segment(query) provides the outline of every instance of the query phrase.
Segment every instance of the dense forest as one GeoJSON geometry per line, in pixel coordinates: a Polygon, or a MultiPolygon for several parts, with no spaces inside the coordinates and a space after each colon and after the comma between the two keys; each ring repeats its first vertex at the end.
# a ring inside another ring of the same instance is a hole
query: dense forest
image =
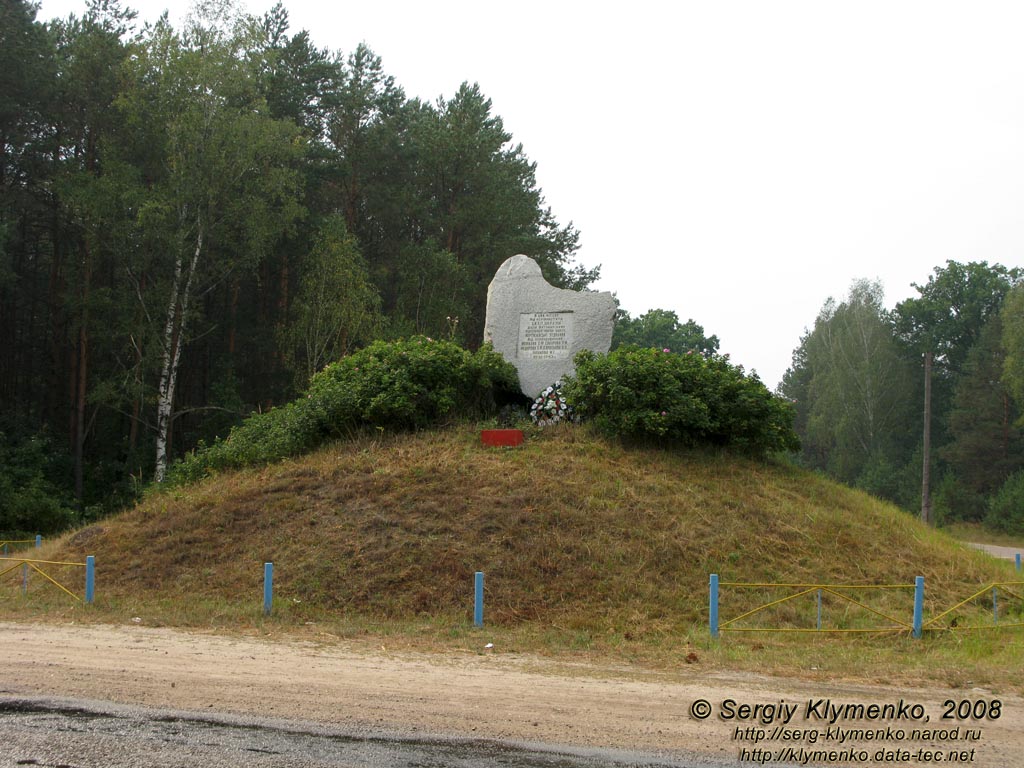
{"type": "Polygon", "coordinates": [[[287,11],[280,3],[261,17],[238,15],[226,4],[206,3],[178,30],[165,19],[137,29],[134,13],[115,0],[91,0],[82,16],[43,23],[25,0],[1,0],[0,9],[0,494],[0,529],[58,527],[71,519],[91,519],[132,498],[142,484],[164,475],[168,462],[202,440],[210,440],[248,413],[290,400],[323,365],[374,339],[424,334],[476,346],[482,336],[485,287],[502,260],[519,252],[535,258],[552,284],[583,288],[598,274],[575,263],[578,233],[555,219],[536,184],[534,165],[512,138],[478,86],[467,83],[434,104],[407,97],[367,46],[346,55],[314,47],[307,32],[290,32],[287,11]]]}
{"type": "Polygon", "coordinates": [[[803,443],[798,460],[837,479],[893,501],[933,523],[980,522],[1017,534],[1024,534],[1024,285],[1021,270],[979,262],[961,263],[950,261],[914,287],[917,294],[897,303],[892,311],[884,309],[882,285],[864,279],[855,283],[843,301],[828,300],[796,350],[778,391],[797,403],[796,429],[803,443]]]}
{"type": "MultiPolygon", "coordinates": [[[[259,16],[238,14],[229,3],[203,3],[179,29],[165,18],[143,27],[119,0],[89,0],[83,15],[42,23],[30,1],[0,0],[0,533],[55,530],[102,516],[131,501],[186,451],[223,435],[247,415],[291,401],[324,366],[375,341],[423,334],[476,348],[482,335],[486,286],[503,259],[520,252],[536,259],[553,285],[585,289],[598,274],[576,262],[578,231],[557,221],[537,186],[534,166],[478,86],[466,83],[432,104],[407,96],[365,44],[347,54],[316,48],[305,31],[292,31],[282,4],[259,16]]],[[[800,463],[921,513],[931,522],[980,521],[1024,535],[1024,288],[1020,271],[982,262],[948,263],[923,276],[916,294],[885,310],[881,284],[860,280],[841,301],[828,300],[795,351],[778,393],[796,402],[800,463]]],[[[671,311],[655,308],[636,318],[619,310],[613,343],[716,355],[720,340],[671,311]]]]}

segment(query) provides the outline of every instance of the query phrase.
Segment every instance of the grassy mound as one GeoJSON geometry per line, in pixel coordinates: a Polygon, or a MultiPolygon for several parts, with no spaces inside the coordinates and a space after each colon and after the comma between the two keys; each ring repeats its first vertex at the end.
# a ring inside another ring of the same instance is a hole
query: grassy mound
{"type": "MultiPolygon", "coordinates": [[[[463,425],[445,430],[338,442],[305,457],[257,469],[225,473],[198,484],[154,494],[131,511],[66,537],[52,553],[60,558],[97,557],[101,601],[243,602],[256,612],[264,561],[275,562],[275,598],[282,614],[298,623],[340,613],[375,620],[437,619],[464,625],[471,619],[473,571],[485,571],[487,623],[508,626],[527,624],[629,638],[684,633],[707,621],[707,576],[714,571],[726,582],[912,583],[918,574],[927,577],[929,609],[970,593],[983,583],[1013,578],[1010,568],[968,550],[889,505],[794,467],[719,454],[627,448],[599,437],[585,427],[566,426],[531,435],[523,449],[482,449],[476,428],[463,425]]],[[[723,593],[723,613],[741,611],[754,598],[723,593]]]]}

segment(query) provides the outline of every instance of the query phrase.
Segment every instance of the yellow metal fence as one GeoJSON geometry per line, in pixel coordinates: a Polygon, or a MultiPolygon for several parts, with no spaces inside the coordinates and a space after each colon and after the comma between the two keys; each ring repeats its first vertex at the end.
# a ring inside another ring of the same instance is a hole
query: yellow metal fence
{"type": "Polygon", "coordinates": [[[95,569],[93,556],[88,556],[84,562],[51,561],[38,559],[18,557],[0,557],[0,578],[21,568],[22,586],[23,593],[27,592],[29,571],[40,575],[46,581],[79,602],[93,603],[95,576],[95,569]],[[85,568],[85,584],[84,593],[81,597],[65,584],[60,581],[48,570],[52,571],[54,567],[85,568]]]}
{"type": "Polygon", "coordinates": [[[936,615],[923,624],[923,629],[927,631],[958,631],[1020,627],[1024,625],[1024,599],[1021,595],[1024,590],[1024,581],[991,583],[965,599],[936,615]],[[980,602],[984,602],[986,610],[990,599],[992,608],[992,623],[975,624],[979,611],[973,610],[980,602]],[[1004,621],[1000,621],[1001,609],[1004,621]],[[1004,599],[1001,605],[1000,601],[1001,595],[1004,599]]]}
{"type": "Polygon", "coordinates": [[[910,632],[917,638],[925,631],[960,631],[1024,626],[1024,581],[990,583],[947,609],[934,608],[935,613],[929,620],[924,618],[924,577],[907,584],[747,583],[720,581],[716,573],[710,577],[709,621],[712,637],[718,637],[721,632],[864,633],[910,632]],[[723,608],[739,612],[727,619],[720,614],[723,608]],[[744,592],[756,592],[734,601],[722,595],[737,596],[744,592]]]}

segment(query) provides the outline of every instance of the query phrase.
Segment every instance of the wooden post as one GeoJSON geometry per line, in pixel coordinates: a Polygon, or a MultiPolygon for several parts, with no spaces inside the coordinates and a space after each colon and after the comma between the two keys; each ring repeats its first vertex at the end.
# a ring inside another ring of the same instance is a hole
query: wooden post
{"type": "Polygon", "coordinates": [[[930,493],[930,462],[931,440],[931,386],[933,353],[929,350],[924,356],[925,379],[924,402],[923,454],[921,520],[926,524],[932,524],[932,511],[930,493]]]}

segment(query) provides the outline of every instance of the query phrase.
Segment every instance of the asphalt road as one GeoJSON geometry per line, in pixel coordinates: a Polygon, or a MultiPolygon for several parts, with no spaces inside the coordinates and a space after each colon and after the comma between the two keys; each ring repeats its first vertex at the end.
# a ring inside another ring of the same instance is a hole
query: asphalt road
{"type": "Polygon", "coordinates": [[[1010,547],[976,543],[969,543],[968,541],[967,546],[982,550],[987,552],[995,557],[1003,559],[1015,560],[1017,554],[1022,552],[1022,549],[1018,547],[1010,547]]]}
{"type": "Polygon", "coordinates": [[[732,765],[700,756],[683,758],[603,750],[582,750],[491,741],[471,741],[378,732],[346,733],[312,723],[267,720],[124,706],[92,701],[0,697],[0,766],[34,766],[44,768],[222,768],[240,766],[286,768],[398,768],[697,768],[732,765]]]}

